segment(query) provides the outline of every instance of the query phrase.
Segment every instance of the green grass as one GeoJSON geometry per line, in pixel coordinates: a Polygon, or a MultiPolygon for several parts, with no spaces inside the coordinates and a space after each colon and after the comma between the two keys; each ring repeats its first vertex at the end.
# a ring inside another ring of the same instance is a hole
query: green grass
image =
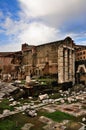
{"type": "Polygon", "coordinates": [[[25,99],[20,99],[16,101],[19,101],[21,105],[25,103],[30,103],[31,101],[27,98],[25,99]]]}
{"type": "Polygon", "coordinates": [[[0,113],[2,113],[4,109],[9,109],[11,111],[15,110],[14,109],[14,107],[13,106],[9,106],[9,100],[7,99],[3,99],[1,103],[0,104],[0,113]]]}
{"type": "Polygon", "coordinates": [[[55,81],[57,80],[54,78],[42,78],[37,80],[42,81],[50,82],[55,81]]]}
{"type": "Polygon", "coordinates": [[[57,80],[54,78],[42,78],[37,80],[44,85],[51,85],[52,82],[57,80]]]}
{"type": "Polygon", "coordinates": [[[39,119],[39,117],[36,117],[32,118],[28,116],[25,114],[24,115],[21,113],[17,114],[16,114],[12,116],[6,118],[2,120],[1,118],[0,121],[0,130],[21,130],[21,128],[27,123],[31,123],[35,125],[29,130],[42,130],[42,127],[45,125],[37,119],[39,119]]]}
{"type": "Polygon", "coordinates": [[[21,84],[25,84],[25,80],[23,80],[22,79],[21,84]]]}
{"type": "Polygon", "coordinates": [[[0,121],[0,130],[18,130],[20,129],[16,127],[16,122],[10,121],[12,120],[7,119],[7,120],[0,121]]]}
{"type": "Polygon", "coordinates": [[[60,94],[58,93],[54,93],[53,95],[49,95],[49,99],[50,98],[54,99],[61,98],[60,94]]]}
{"type": "Polygon", "coordinates": [[[84,109],[86,109],[86,106],[84,105],[81,107],[84,109]]]}
{"type": "Polygon", "coordinates": [[[73,120],[77,119],[73,116],[69,114],[59,111],[56,111],[52,113],[43,113],[43,116],[45,116],[49,118],[50,118],[55,121],[60,122],[64,120],[73,120]]]}
{"type": "Polygon", "coordinates": [[[28,120],[27,116],[25,116],[20,113],[18,114],[16,114],[12,116],[6,117],[8,118],[2,119],[0,121],[0,130],[22,130],[20,129],[26,122],[27,124],[28,120]]]}

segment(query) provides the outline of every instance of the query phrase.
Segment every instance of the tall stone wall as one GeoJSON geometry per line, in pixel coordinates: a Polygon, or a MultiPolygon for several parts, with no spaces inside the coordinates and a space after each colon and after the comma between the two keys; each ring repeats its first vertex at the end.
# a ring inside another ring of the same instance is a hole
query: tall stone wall
{"type": "Polygon", "coordinates": [[[71,38],[67,37],[69,38],[63,39],[65,40],[50,43],[41,45],[35,47],[30,50],[28,50],[25,52],[23,52],[24,57],[23,60],[23,67],[27,68],[26,69],[25,71],[26,75],[28,75],[32,73],[34,74],[32,75],[40,75],[38,76],[52,74],[53,76],[53,74],[57,75],[58,79],[57,79],[59,84],[70,82],[75,83],[75,59],[74,44],[71,38]]]}
{"type": "Polygon", "coordinates": [[[37,68],[41,71],[43,72],[41,73],[45,73],[46,71],[46,74],[57,74],[58,72],[58,65],[57,60],[58,62],[57,58],[58,60],[58,43],[54,44],[53,42],[53,44],[49,44],[45,45],[47,44],[40,46],[38,46],[37,49],[37,68]],[[47,66],[45,65],[48,64],[47,66]]]}
{"type": "MultiPolygon", "coordinates": [[[[28,46],[27,44],[23,44],[22,46],[22,50],[23,51],[14,53],[12,57],[13,58],[12,62],[13,60],[12,66],[19,69],[13,69],[15,70],[19,70],[15,72],[15,74],[24,75],[24,77],[28,75],[39,75],[37,76],[46,75],[57,75],[58,79],[57,79],[59,84],[70,82],[75,83],[75,59],[74,44],[71,38],[67,37],[66,39],[59,41],[49,43],[37,46],[28,46]]],[[[8,58],[7,64],[9,64],[8,62],[10,59],[10,55],[8,58]]],[[[5,60],[4,63],[5,65],[5,60]]],[[[5,59],[6,61],[6,58],[5,59]]]]}

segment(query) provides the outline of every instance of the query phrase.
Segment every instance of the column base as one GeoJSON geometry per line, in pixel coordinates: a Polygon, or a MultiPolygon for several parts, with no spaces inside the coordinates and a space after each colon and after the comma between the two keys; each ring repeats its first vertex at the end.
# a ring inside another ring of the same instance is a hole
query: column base
{"type": "Polygon", "coordinates": [[[67,90],[69,87],[70,89],[73,85],[73,82],[63,82],[65,83],[61,83],[57,84],[63,89],[61,90],[65,90],[63,91],[67,90]]]}

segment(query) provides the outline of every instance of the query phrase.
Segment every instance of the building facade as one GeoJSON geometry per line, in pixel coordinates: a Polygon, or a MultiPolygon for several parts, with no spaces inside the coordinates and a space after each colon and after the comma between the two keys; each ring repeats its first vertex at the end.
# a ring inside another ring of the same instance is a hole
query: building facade
{"type": "Polygon", "coordinates": [[[54,42],[41,45],[37,46],[33,46],[29,48],[29,46],[27,47],[28,49],[23,50],[23,68],[27,76],[28,75],[35,75],[39,76],[48,75],[56,75],[57,77],[58,84],[64,84],[69,83],[74,84],[75,82],[75,53],[74,48],[75,44],[74,44],[72,39],[69,37],[68,37],[63,40],[54,42]]]}
{"type": "Polygon", "coordinates": [[[1,52],[0,55],[0,76],[2,79],[4,75],[5,76],[7,77],[7,75],[11,75],[13,79],[17,79],[20,73],[21,63],[22,59],[21,56],[22,58],[22,53],[20,52],[1,52]]]}
{"type": "Polygon", "coordinates": [[[76,81],[79,85],[79,83],[82,83],[86,85],[86,46],[78,46],[80,45],[76,46],[76,63],[75,61],[76,69],[76,76],[75,79],[76,77],[76,81]]]}
{"type": "Polygon", "coordinates": [[[11,62],[12,58],[11,56],[8,56],[12,53],[2,53],[4,52],[0,53],[0,75],[5,74],[9,73],[7,72],[11,73],[12,69],[13,69],[12,66],[11,62]]]}
{"type": "Polygon", "coordinates": [[[18,52],[8,53],[5,55],[1,53],[0,58],[0,66],[2,69],[2,70],[1,74],[3,72],[7,74],[8,73],[10,73],[13,78],[16,79],[25,79],[25,77],[29,75],[32,76],[36,75],[37,76],[44,76],[49,75],[56,76],[59,85],[60,84],[71,84],[71,85],[75,84],[75,45],[73,41],[70,37],[68,37],[62,40],[53,42],[40,45],[36,46],[31,46],[25,43],[26,44],[22,44],[22,48],[21,51],[18,52]],[[10,66],[7,70],[2,66],[6,65],[7,68],[8,64],[10,66]],[[7,58],[7,62],[6,60],[7,58]],[[3,60],[3,64],[2,62],[3,60]]]}

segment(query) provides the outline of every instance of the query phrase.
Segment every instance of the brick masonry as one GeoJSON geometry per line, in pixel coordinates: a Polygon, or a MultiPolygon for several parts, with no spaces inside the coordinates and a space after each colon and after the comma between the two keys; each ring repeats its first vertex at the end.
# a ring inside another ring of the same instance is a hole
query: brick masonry
{"type": "Polygon", "coordinates": [[[0,53],[0,69],[2,69],[1,74],[5,73],[9,73],[15,78],[20,79],[24,79],[27,75],[31,75],[31,76],[35,75],[39,76],[50,75],[56,75],[57,77],[58,84],[69,83],[75,84],[75,72],[77,72],[77,70],[75,67],[75,59],[80,57],[76,57],[77,49],[79,48],[78,46],[74,44],[73,40],[69,37],[68,37],[62,40],[53,42],[40,45],[36,46],[31,46],[25,43],[26,44],[22,44],[22,48],[21,51],[17,52],[9,53],[0,53]],[[8,67],[8,64],[10,69],[4,69],[4,66],[8,67]]]}

